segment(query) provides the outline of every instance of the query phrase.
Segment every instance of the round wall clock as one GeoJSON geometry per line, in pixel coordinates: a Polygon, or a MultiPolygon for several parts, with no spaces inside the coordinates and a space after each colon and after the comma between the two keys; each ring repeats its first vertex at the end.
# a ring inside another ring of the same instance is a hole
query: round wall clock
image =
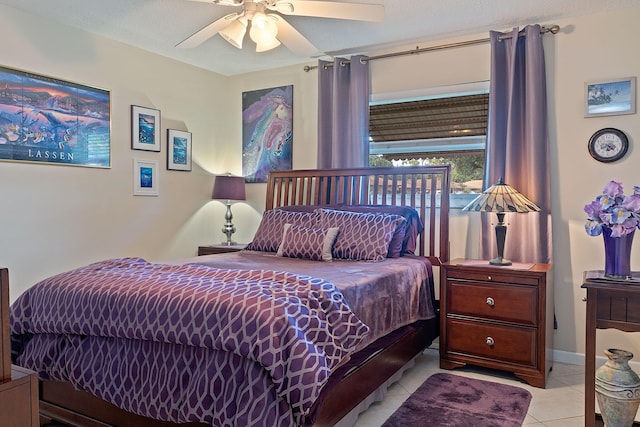
{"type": "Polygon", "coordinates": [[[617,161],[624,157],[628,149],[629,142],[625,133],[619,129],[613,128],[604,128],[595,132],[590,138],[588,144],[588,149],[591,156],[598,161],[607,163],[617,161]]]}

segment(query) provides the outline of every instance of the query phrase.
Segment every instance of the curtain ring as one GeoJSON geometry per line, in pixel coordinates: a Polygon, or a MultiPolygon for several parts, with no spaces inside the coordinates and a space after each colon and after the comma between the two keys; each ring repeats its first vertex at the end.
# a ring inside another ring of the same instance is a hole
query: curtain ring
{"type": "Polygon", "coordinates": [[[341,60],[340,62],[340,66],[344,67],[347,66],[348,62],[346,61],[341,60]]]}

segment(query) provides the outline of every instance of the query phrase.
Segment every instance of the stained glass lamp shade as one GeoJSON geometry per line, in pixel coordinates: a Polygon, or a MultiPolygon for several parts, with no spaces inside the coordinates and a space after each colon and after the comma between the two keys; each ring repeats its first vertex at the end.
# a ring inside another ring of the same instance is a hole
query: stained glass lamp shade
{"type": "Polygon", "coordinates": [[[496,237],[498,253],[497,257],[488,262],[493,265],[512,265],[511,261],[503,258],[506,233],[506,225],[504,222],[504,215],[509,212],[522,213],[540,211],[538,206],[516,190],[516,189],[504,183],[501,177],[499,182],[490,187],[473,200],[473,201],[463,208],[463,211],[488,212],[495,212],[498,217],[498,222],[495,226],[496,237]]]}

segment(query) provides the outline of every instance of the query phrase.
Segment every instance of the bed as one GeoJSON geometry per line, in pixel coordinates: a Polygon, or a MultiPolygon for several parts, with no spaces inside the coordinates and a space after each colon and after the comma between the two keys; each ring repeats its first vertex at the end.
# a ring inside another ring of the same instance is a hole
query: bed
{"type": "Polygon", "coordinates": [[[247,251],[153,264],[137,258],[107,260],[79,269],[81,279],[75,289],[104,281],[125,276],[133,281],[105,291],[98,297],[78,293],[58,295],[60,284],[46,281],[45,298],[60,300],[52,309],[36,304],[36,293],[19,297],[12,307],[12,356],[15,361],[39,372],[41,419],[85,426],[124,425],[141,426],[202,425],[350,425],[357,413],[402,373],[403,368],[439,335],[433,268],[448,260],[449,166],[281,171],[271,173],[268,179],[265,215],[247,251]],[[278,318],[296,319],[292,329],[265,316],[266,327],[236,323],[232,310],[200,310],[209,317],[189,316],[188,333],[180,332],[173,323],[187,323],[179,313],[197,313],[193,308],[202,302],[200,287],[188,303],[178,299],[180,286],[191,286],[191,282],[224,284],[225,300],[255,301],[231,292],[240,287],[287,304],[273,306],[255,302],[261,319],[266,312],[285,313],[278,318]],[[120,307],[122,295],[165,285],[175,280],[161,297],[147,296],[146,304],[137,310],[138,316],[103,307],[120,307]],[[313,218],[314,227],[288,220],[275,253],[269,233],[262,233],[266,218],[313,218]],[[36,323],[35,310],[48,310],[41,321],[69,333],[63,344],[49,331],[38,335],[28,328],[36,323]],[[173,379],[169,390],[161,376],[178,364],[184,389],[178,393],[173,379]],[[89,324],[81,315],[88,301],[103,309],[96,324],[89,324]],[[155,378],[155,383],[141,385],[118,374],[135,369],[138,376],[155,378]],[[213,411],[213,390],[238,404],[213,411]],[[102,354],[96,359],[92,343],[116,330],[102,354]],[[184,393],[161,410],[141,397],[153,393],[150,402],[184,393]],[[238,418],[248,405],[264,418],[238,418]],[[230,383],[251,381],[250,392],[239,391],[230,383]],[[384,235],[384,253],[367,244],[384,235]],[[196,359],[212,377],[191,371],[196,359]],[[396,287],[412,281],[420,283],[414,291],[396,287]],[[255,344],[268,340],[270,348],[264,355],[255,344]],[[409,235],[410,224],[423,225],[421,233],[409,235]],[[383,232],[365,231],[373,219],[383,232]],[[402,253],[390,258],[393,239],[402,253]],[[366,240],[355,242],[345,239],[349,232],[366,240]],[[156,319],[172,319],[168,328],[160,325],[156,319]],[[235,339],[234,350],[219,351],[235,339]],[[399,306],[389,305],[401,297],[408,298],[399,306]],[[166,312],[147,311],[162,306],[171,308],[166,312]],[[301,296],[300,289],[312,289],[311,295],[301,296]],[[79,386],[70,377],[87,379],[79,386]],[[72,318],[70,324],[61,325],[61,318],[72,318]],[[63,362],[51,356],[65,353],[63,362]],[[299,358],[296,350],[304,346],[304,354],[299,358]],[[224,359],[224,365],[211,364],[219,358],[224,359]],[[273,283],[285,283],[276,292],[273,283]],[[122,397],[120,389],[134,392],[122,397]],[[53,371],[57,363],[65,373],[53,371]],[[380,276],[374,284],[369,282],[374,275],[380,276]],[[297,309],[300,299],[307,305],[297,309]],[[149,276],[150,282],[137,282],[149,276]],[[282,344],[274,349],[273,340],[282,344]]]}

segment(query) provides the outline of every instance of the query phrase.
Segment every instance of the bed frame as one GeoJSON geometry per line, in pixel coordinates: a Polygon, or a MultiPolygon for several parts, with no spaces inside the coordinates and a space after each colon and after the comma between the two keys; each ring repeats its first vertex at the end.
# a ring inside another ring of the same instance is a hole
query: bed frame
{"type": "MultiPolygon", "coordinates": [[[[444,166],[310,170],[279,171],[270,173],[267,185],[266,209],[292,205],[363,204],[405,205],[416,208],[426,228],[419,239],[416,254],[427,257],[436,268],[449,259],[449,210],[450,166],[444,166]]],[[[357,367],[344,366],[334,374],[331,385],[316,403],[313,427],[332,426],[357,406],[431,343],[439,334],[439,323],[437,318],[411,325],[395,332],[391,340],[382,338],[352,357],[361,362],[357,367]]],[[[88,393],[75,390],[69,383],[40,381],[40,410],[42,423],[54,420],[73,426],[107,426],[168,427],[176,424],[144,418],[122,410],[88,393]]],[[[180,426],[197,427],[205,424],[191,423],[180,426]]]]}

